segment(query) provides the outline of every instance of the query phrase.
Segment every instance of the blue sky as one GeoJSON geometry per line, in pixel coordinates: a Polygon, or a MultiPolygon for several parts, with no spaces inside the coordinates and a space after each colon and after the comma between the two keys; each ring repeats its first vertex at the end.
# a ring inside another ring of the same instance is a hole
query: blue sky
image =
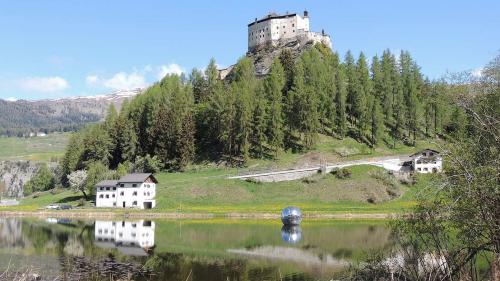
{"type": "Polygon", "coordinates": [[[320,31],[324,28],[331,36],[335,50],[343,56],[348,49],[357,54],[362,50],[369,58],[387,48],[394,51],[409,50],[421,67],[423,73],[431,78],[438,78],[447,71],[477,70],[498,54],[500,47],[500,1],[450,1],[290,1],[126,1],[77,0],[16,1],[0,0],[0,98],[34,99],[103,94],[114,90],[151,84],[164,74],[188,71],[193,67],[204,68],[212,56],[221,67],[231,65],[246,52],[247,41],[246,32],[247,24],[256,17],[261,17],[271,11],[279,13],[309,11],[312,31],[320,31]]]}

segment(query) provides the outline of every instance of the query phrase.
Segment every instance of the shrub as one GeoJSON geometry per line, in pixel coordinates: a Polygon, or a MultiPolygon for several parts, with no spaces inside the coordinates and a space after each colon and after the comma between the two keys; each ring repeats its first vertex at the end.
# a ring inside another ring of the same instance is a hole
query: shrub
{"type": "Polygon", "coordinates": [[[381,170],[370,171],[369,174],[370,176],[380,181],[385,185],[387,186],[386,190],[387,194],[393,198],[398,197],[401,195],[399,184],[397,180],[393,175],[388,173],[388,172],[381,170]]]}
{"type": "Polygon", "coordinates": [[[340,168],[342,169],[334,170],[331,173],[337,177],[338,179],[342,179],[351,178],[352,174],[351,170],[347,168],[340,168]]]}
{"type": "Polygon", "coordinates": [[[253,178],[246,178],[245,181],[251,183],[258,184],[262,184],[262,182],[257,179],[253,178]]]}

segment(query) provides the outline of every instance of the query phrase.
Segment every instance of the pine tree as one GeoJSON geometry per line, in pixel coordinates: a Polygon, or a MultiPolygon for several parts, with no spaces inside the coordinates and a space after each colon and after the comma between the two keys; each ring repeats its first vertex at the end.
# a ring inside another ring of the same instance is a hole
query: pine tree
{"type": "Polygon", "coordinates": [[[370,80],[368,67],[366,62],[366,58],[362,52],[361,52],[357,62],[356,68],[358,81],[357,82],[355,94],[353,101],[353,109],[355,116],[358,121],[357,125],[358,135],[359,139],[362,140],[364,136],[364,133],[369,122],[369,117],[368,112],[367,101],[370,97],[371,93],[371,80],[370,80]]]}
{"type": "Polygon", "coordinates": [[[347,132],[346,104],[346,95],[347,91],[346,86],[346,81],[344,72],[344,68],[341,66],[337,72],[336,79],[337,87],[337,91],[335,100],[336,106],[336,129],[337,133],[341,139],[344,138],[347,132]]]}
{"type": "Polygon", "coordinates": [[[267,118],[268,118],[267,137],[270,145],[276,156],[278,152],[283,146],[283,139],[284,135],[283,130],[283,112],[282,108],[283,100],[283,88],[285,87],[286,79],[284,70],[279,60],[275,59],[271,67],[270,72],[264,84],[266,94],[269,104],[267,118]]]}
{"type": "Polygon", "coordinates": [[[195,68],[194,68],[191,73],[189,79],[190,84],[191,84],[193,91],[194,99],[195,103],[203,102],[206,101],[208,94],[207,86],[207,82],[203,76],[202,72],[195,68]]]}
{"type": "Polygon", "coordinates": [[[294,100],[293,108],[296,110],[295,113],[297,117],[299,131],[304,134],[304,146],[309,149],[313,146],[317,138],[317,133],[319,126],[317,107],[318,100],[311,86],[306,86],[304,79],[304,69],[303,64],[300,60],[296,65],[294,72],[294,84],[291,91],[293,92],[294,100]]]}
{"type": "Polygon", "coordinates": [[[355,99],[357,91],[358,80],[357,75],[356,66],[354,62],[354,59],[350,51],[347,51],[345,58],[345,72],[347,84],[346,91],[347,89],[346,104],[346,111],[351,124],[354,124],[355,120],[355,99]]]}
{"type": "Polygon", "coordinates": [[[381,89],[380,98],[385,119],[388,126],[393,126],[393,117],[394,99],[393,99],[395,91],[396,81],[399,78],[397,74],[397,69],[394,56],[390,52],[389,50],[385,50],[383,54],[381,62],[381,89]]]}
{"type": "Polygon", "coordinates": [[[382,115],[380,111],[380,107],[379,103],[376,99],[372,97],[371,100],[371,113],[370,111],[371,117],[371,141],[372,147],[379,143],[380,138],[383,131],[383,124],[382,115]]]}
{"type": "Polygon", "coordinates": [[[255,93],[257,81],[254,74],[254,69],[253,62],[248,58],[246,57],[239,60],[234,69],[234,78],[231,89],[235,93],[236,99],[236,150],[241,157],[242,155],[242,161],[246,162],[249,157],[251,128],[253,108],[253,102],[255,97],[255,93]]]}
{"type": "Polygon", "coordinates": [[[293,85],[294,70],[295,64],[291,51],[289,49],[285,49],[281,51],[279,58],[281,64],[284,70],[285,76],[285,85],[283,90],[285,97],[289,90],[290,91],[293,85]]]}
{"type": "Polygon", "coordinates": [[[216,64],[215,59],[212,58],[209,63],[205,71],[206,83],[206,96],[207,94],[206,99],[203,99],[203,101],[209,100],[210,95],[211,97],[220,86],[220,82],[219,75],[216,64]]]}
{"type": "MultiPolygon", "coordinates": [[[[272,119],[267,113],[268,109],[267,102],[264,91],[263,86],[259,85],[255,99],[255,103],[253,116],[252,123],[252,133],[251,138],[253,150],[255,151],[255,156],[259,158],[263,157],[265,152],[264,145],[267,141],[266,132],[268,125],[268,118],[272,119]]],[[[280,96],[281,98],[281,91],[280,96]]]]}

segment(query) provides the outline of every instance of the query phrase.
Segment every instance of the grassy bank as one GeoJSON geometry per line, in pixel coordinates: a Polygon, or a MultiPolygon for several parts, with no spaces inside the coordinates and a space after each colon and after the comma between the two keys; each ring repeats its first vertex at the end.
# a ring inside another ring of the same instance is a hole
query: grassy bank
{"type": "MultiPolygon", "coordinates": [[[[332,175],[326,175],[304,181],[303,180],[275,183],[256,183],[239,180],[230,180],[224,179],[227,173],[235,170],[208,169],[203,171],[193,171],[182,173],[161,173],[157,175],[160,182],[157,188],[157,208],[147,211],[151,213],[183,213],[220,215],[237,213],[246,214],[278,214],[282,208],[288,205],[294,205],[300,207],[305,214],[313,215],[344,214],[397,214],[403,213],[414,204],[416,194],[432,180],[432,176],[419,175],[417,184],[412,186],[400,185],[401,196],[392,200],[387,193],[387,185],[383,182],[368,175],[381,168],[371,166],[358,166],[352,168],[352,177],[348,179],[339,179],[332,175]],[[376,197],[375,203],[368,203],[368,197],[376,197]]],[[[1,210],[35,211],[51,203],[63,203],[77,205],[80,200],[81,195],[72,191],[60,191],[40,193],[36,198],[31,197],[23,199],[20,206],[2,208],[1,210]]],[[[96,210],[91,207],[91,201],[83,211],[127,213],[145,213],[138,210],[96,210]]]]}
{"type": "MultiPolygon", "coordinates": [[[[316,149],[303,154],[295,153],[282,153],[278,160],[252,159],[245,168],[233,168],[219,167],[209,163],[194,165],[184,172],[170,173],[159,173],[155,176],[159,179],[156,198],[157,207],[147,213],[234,215],[243,214],[278,214],[285,206],[292,205],[300,207],[305,214],[316,216],[338,214],[398,214],[403,213],[414,204],[417,191],[429,183],[431,176],[419,176],[417,184],[412,186],[398,184],[396,196],[389,191],[391,184],[373,175],[384,173],[383,169],[371,166],[357,166],[350,168],[352,175],[349,179],[340,179],[330,174],[313,176],[304,180],[270,183],[258,183],[239,180],[228,180],[226,176],[255,171],[264,171],[318,165],[322,163],[332,163],[357,159],[393,155],[408,155],[424,147],[435,147],[433,143],[419,142],[416,148],[400,145],[394,150],[384,145],[372,149],[351,139],[340,141],[322,135],[316,149]]],[[[81,194],[66,190],[55,190],[38,194],[21,200],[21,205],[13,207],[5,207],[0,210],[23,211],[35,211],[52,203],[64,203],[76,206],[81,200],[81,194]]],[[[131,210],[95,210],[92,206],[93,202],[89,200],[84,208],[84,212],[94,211],[99,212],[114,212],[118,214],[131,213],[143,213],[147,211],[131,210]]]]}

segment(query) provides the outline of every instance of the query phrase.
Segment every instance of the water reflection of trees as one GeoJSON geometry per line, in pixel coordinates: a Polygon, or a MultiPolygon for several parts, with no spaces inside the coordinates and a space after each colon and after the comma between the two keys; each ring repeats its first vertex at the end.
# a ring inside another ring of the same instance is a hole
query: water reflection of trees
{"type": "Polygon", "coordinates": [[[148,252],[149,256],[128,256],[114,248],[101,248],[97,242],[95,223],[86,221],[49,221],[58,223],[50,223],[37,220],[23,220],[20,224],[24,247],[32,249],[26,252],[34,253],[40,257],[56,257],[58,273],[63,276],[85,280],[100,280],[95,278],[110,277],[112,272],[118,270],[126,276],[134,276],[134,280],[186,280],[189,275],[189,280],[266,280],[314,280],[331,278],[343,267],[331,267],[328,262],[338,259],[350,258],[371,247],[386,248],[390,234],[382,225],[371,227],[367,225],[353,224],[338,225],[320,224],[305,225],[306,236],[295,244],[289,245],[282,240],[281,225],[269,224],[209,224],[201,222],[184,223],[168,221],[157,222],[155,231],[158,238],[156,247],[148,252]],[[318,260],[315,264],[294,261],[290,256],[280,260],[273,260],[234,254],[226,250],[233,247],[238,249],[255,250],[259,251],[264,247],[275,247],[292,250],[309,260],[318,260]]]}

